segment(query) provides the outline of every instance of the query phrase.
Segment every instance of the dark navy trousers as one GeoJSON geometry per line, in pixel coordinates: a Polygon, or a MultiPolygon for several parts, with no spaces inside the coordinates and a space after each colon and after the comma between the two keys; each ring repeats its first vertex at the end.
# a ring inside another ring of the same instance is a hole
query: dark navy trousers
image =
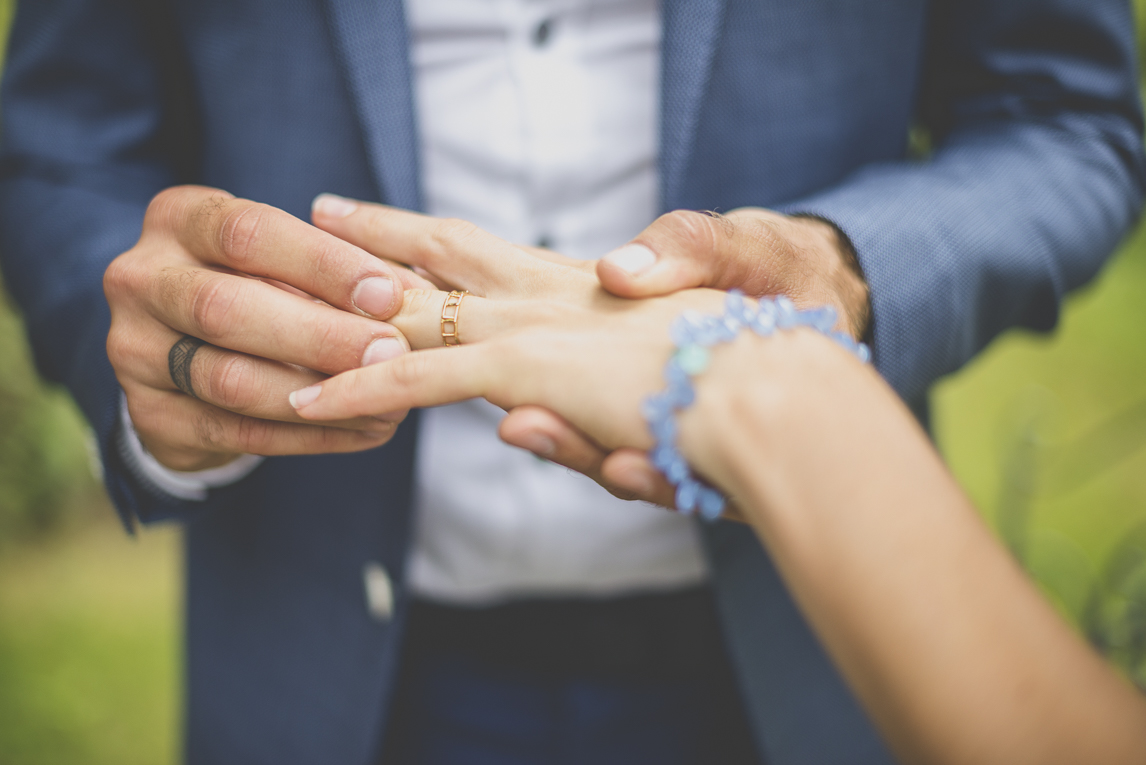
{"type": "Polygon", "coordinates": [[[383,765],[686,765],[716,763],[755,765],[761,762],[754,747],[738,689],[728,663],[709,590],[700,588],[682,592],[601,600],[524,601],[490,608],[458,608],[418,601],[413,605],[393,714],[388,729],[383,765]]]}

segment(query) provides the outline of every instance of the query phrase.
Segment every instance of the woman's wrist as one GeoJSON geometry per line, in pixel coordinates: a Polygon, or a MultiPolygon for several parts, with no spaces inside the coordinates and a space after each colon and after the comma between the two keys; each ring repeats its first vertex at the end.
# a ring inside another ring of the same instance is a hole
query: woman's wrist
{"type": "MultiPolygon", "coordinates": [[[[672,322],[669,333],[677,349],[662,372],[667,385],[663,391],[644,400],[642,410],[655,441],[651,454],[653,464],[675,488],[675,497],[677,510],[688,515],[698,511],[705,520],[715,520],[723,514],[726,504],[726,496],[697,477],[678,447],[679,424],[675,414],[691,407],[697,397],[692,380],[709,370],[713,348],[737,341],[745,332],[764,338],[801,329],[812,330],[848,350],[856,358],[866,363],[871,358],[869,349],[836,329],[838,314],[832,307],[800,309],[784,296],[748,301],[740,291],[733,290],[725,295],[721,314],[709,315],[686,311],[672,322]]],[[[756,379],[756,375],[741,375],[739,379],[756,379]]]]}
{"type": "Polygon", "coordinates": [[[842,413],[834,411],[847,405],[839,389],[864,382],[871,371],[825,336],[805,328],[761,338],[746,332],[730,344],[714,349],[709,370],[695,380],[696,402],[680,415],[680,449],[696,471],[720,488],[748,514],[753,506],[779,507],[798,492],[797,484],[808,464],[820,464],[830,450],[824,449],[822,440],[800,437],[808,430],[822,431],[820,424],[839,419],[842,413]]]}

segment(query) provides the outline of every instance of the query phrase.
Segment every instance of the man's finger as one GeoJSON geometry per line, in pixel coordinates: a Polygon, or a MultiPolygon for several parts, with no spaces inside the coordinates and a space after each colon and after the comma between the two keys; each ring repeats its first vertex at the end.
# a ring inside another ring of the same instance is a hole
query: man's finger
{"type": "MultiPolygon", "coordinates": [[[[327,376],[301,367],[219,348],[188,336],[179,337],[173,333],[165,340],[171,344],[166,356],[167,368],[163,368],[162,359],[150,357],[162,355],[162,347],[157,344],[149,351],[141,350],[129,357],[116,357],[123,377],[125,390],[132,394],[145,387],[163,391],[178,390],[201,401],[241,415],[285,422],[304,423],[287,401],[289,392],[324,381],[327,376]]],[[[372,417],[328,423],[337,427],[360,430],[375,429],[378,421],[372,417]]],[[[395,413],[394,419],[401,420],[405,413],[395,413]]]]}
{"type": "MultiPolygon", "coordinates": [[[[617,487],[622,491],[630,491],[649,502],[671,508],[675,508],[675,492],[672,486],[654,466],[646,453],[635,449],[622,448],[613,452],[606,457],[601,466],[601,473],[604,481],[617,487]]],[[[722,519],[748,523],[734,499],[730,498],[722,515],[722,519]]]]}
{"type": "Polygon", "coordinates": [[[801,247],[794,246],[790,236],[795,230],[787,216],[760,208],[744,208],[723,214],[677,210],[661,216],[630,243],[604,256],[598,265],[598,276],[606,290],[621,297],[638,298],[669,294],[686,288],[707,287],[723,290],[738,288],[750,295],[759,296],[784,292],[794,299],[800,297],[791,290],[801,288],[801,281],[791,277],[814,265],[803,261],[801,247]]]}
{"type": "Polygon", "coordinates": [[[558,415],[544,408],[535,406],[521,406],[511,410],[500,424],[499,435],[506,443],[531,452],[543,458],[587,476],[621,499],[655,501],[656,497],[654,493],[642,494],[642,486],[623,486],[610,481],[602,472],[602,465],[610,454],[558,415]]]}
{"type": "Polygon", "coordinates": [[[654,466],[646,453],[635,449],[623,448],[612,452],[603,459],[600,469],[602,479],[606,485],[616,487],[617,492],[627,492],[645,501],[669,508],[675,508],[675,489],[654,466]]]}
{"type": "Polygon", "coordinates": [[[176,392],[152,391],[144,395],[137,394],[129,397],[130,416],[143,443],[160,462],[171,469],[185,471],[199,470],[221,462],[216,455],[254,454],[267,456],[356,452],[382,445],[395,434],[398,422],[380,422],[370,431],[350,430],[328,425],[285,423],[244,416],[226,411],[176,392]]]}
{"type": "Polygon", "coordinates": [[[221,194],[216,190],[185,186],[170,189],[157,196],[149,209],[146,226],[162,226],[189,252],[203,262],[255,276],[278,280],[341,309],[381,319],[387,318],[400,307],[405,278],[423,281],[406,269],[396,269],[357,247],[317,229],[277,208],[221,194]]]}
{"type": "Polygon", "coordinates": [[[671,294],[683,289],[705,286],[717,286],[722,265],[719,261],[730,235],[726,221],[703,213],[681,210],[662,215],[630,243],[607,254],[597,264],[597,274],[603,288],[620,297],[639,298],[671,294]]]}
{"type": "Polygon", "coordinates": [[[705,287],[721,290],[739,289],[751,296],[784,294],[800,305],[832,305],[840,314],[840,328],[862,338],[870,321],[869,293],[856,257],[842,233],[828,222],[809,216],[788,216],[761,208],[741,208],[724,215],[679,210],[662,216],[628,244],[604,256],[596,268],[599,281],[607,291],[625,298],[642,298],[670,294],[686,288],[705,287]]]}
{"type": "Polygon", "coordinates": [[[387,324],[297,296],[259,280],[228,273],[193,267],[164,269],[149,280],[143,297],[149,314],[176,331],[231,350],[299,365],[331,374],[396,355],[407,349],[397,329],[387,324]]]}
{"type": "Polygon", "coordinates": [[[599,482],[601,464],[607,452],[578,431],[562,418],[549,410],[540,407],[527,405],[512,409],[501,422],[499,428],[499,437],[508,444],[531,452],[538,456],[585,475],[599,482]]]}
{"type": "Polygon", "coordinates": [[[315,199],[312,216],[316,226],[375,255],[423,269],[450,284],[485,297],[497,296],[508,274],[517,280],[534,272],[543,273],[542,264],[532,255],[466,221],[435,218],[382,205],[360,202],[324,194],[315,199]]]}
{"type": "MultiPolygon", "coordinates": [[[[669,508],[675,508],[675,489],[654,466],[646,453],[637,449],[621,448],[610,453],[595,443],[554,412],[537,406],[521,406],[511,410],[500,424],[499,435],[506,443],[532,452],[537,455],[587,476],[621,499],[643,501],[669,508]]],[[[734,520],[742,520],[738,509],[731,504],[724,517],[734,520]]]]}

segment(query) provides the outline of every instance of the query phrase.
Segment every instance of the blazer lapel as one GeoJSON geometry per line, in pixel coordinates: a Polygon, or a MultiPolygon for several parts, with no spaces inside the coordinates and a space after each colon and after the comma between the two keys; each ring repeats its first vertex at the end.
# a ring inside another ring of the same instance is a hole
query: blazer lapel
{"type": "Polygon", "coordinates": [[[402,0],[323,0],[332,37],[360,123],[366,149],[381,200],[389,205],[416,210],[422,210],[418,144],[415,117],[407,28],[402,0]]]}
{"type": "Polygon", "coordinates": [[[725,0],[663,0],[662,79],[660,167],[661,199],[662,208],[667,211],[678,207],[684,177],[692,151],[701,104],[708,85],[712,62],[723,19],[725,0]]]}

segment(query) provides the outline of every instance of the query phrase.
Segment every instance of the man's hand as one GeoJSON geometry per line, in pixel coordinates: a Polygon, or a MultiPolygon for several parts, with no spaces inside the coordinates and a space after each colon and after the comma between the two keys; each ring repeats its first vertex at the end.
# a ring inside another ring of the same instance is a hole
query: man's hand
{"type": "Polygon", "coordinates": [[[786,295],[800,306],[834,305],[841,317],[841,328],[859,339],[865,334],[871,317],[868,290],[854,253],[832,225],[816,218],[787,216],[759,208],[741,208],[724,215],[679,210],[662,216],[627,245],[606,255],[598,264],[598,276],[605,289],[620,297],[641,298],[670,294],[685,288],[708,287],[722,290],[739,289],[751,296],[786,295]]]}
{"type": "MultiPolygon", "coordinates": [[[[601,284],[615,295],[632,298],[659,296],[696,286],[726,290],[737,288],[752,296],[784,294],[803,306],[833,305],[840,314],[840,328],[861,339],[869,329],[871,313],[868,290],[854,253],[833,226],[816,218],[792,217],[757,208],[744,208],[722,215],[678,210],[661,217],[628,244],[612,252],[598,262],[597,271],[601,284]]],[[[640,499],[672,507],[673,490],[642,452],[632,450],[604,451],[557,415],[538,407],[521,407],[510,412],[500,426],[502,440],[589,476],[616,495],[628,499],[640,499]]]]}
{"type": "Polygon", "coordinates": [[[149,206],[139,242],[109,265],[103,283],[113,318],[107,344],[109,358],[126,395],[129,413],[142,442],[159,462],[174,470],[193,471],[221,465],[244,453],[271,455],[360,451],[383,444],[393,435],[405,412],[381,419],[365,418],[322,427],[304,422],[287,403],[287,393],[339,372],[392,357],[409,350],[404,338],[384,321],[401,307],[404,287],[428,285],[409,270],[394,267],[275,208],[239,199],[219,190],[181,186],[160,193],[149,206]]]}

